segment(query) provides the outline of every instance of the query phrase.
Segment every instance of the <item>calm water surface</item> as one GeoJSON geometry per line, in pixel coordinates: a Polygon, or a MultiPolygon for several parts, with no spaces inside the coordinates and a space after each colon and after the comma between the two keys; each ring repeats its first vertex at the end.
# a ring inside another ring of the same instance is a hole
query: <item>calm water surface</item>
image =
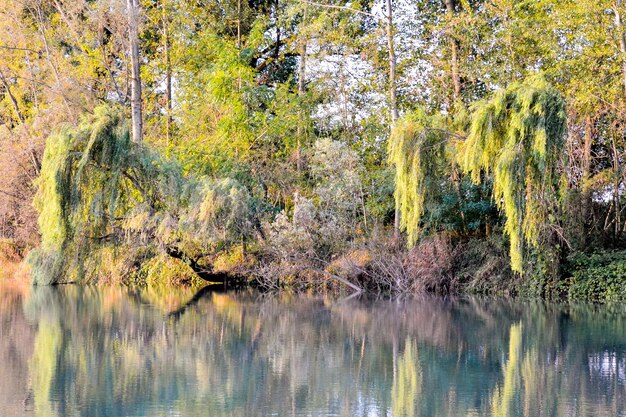
{"type": "Polygon", "coordinates": [[[117,287],[85,288],[74,286],[32,289],[8,280],[0,283],[0,416],[424,416],[626,416],[626,311],[622,308],[567,306],[500,300],[422,298],[402,301],[350,299],[342,300],[313,296],[263,295],[252,292],[226,293],[186,290],[135,290],[117,287]]]}

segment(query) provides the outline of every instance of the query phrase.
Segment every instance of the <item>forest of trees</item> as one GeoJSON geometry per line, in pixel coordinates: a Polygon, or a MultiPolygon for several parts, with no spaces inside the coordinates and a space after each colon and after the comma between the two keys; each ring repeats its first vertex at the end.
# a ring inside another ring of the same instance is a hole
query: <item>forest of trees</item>
{"type": "Polygon", "coordinates": [[[626,6],[622,0],[386,0],[382,1],[234,0],[8,0],[0,3],[0,251],[7,259],[28,261],[35,284],[66,282],[184,283],[233,277],[268,288],[348,287],[396,293],[473,291],[608,300],[626,298],[626,30],[622,19],[626,6]]]}

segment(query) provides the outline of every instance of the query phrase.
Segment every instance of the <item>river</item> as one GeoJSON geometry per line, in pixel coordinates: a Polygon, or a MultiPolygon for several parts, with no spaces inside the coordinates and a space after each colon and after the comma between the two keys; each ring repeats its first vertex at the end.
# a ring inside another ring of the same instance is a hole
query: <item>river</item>
{"type": "Polygon", "coordinates": [[[252,291],[226,292],[214,289],[95,287],[66,286],[33,288],[12,280],[0,281],[0,416],[9,416],[347,416],[626,416],[626,308],[619,306],[557,305],[540,302],[493,299],[423,297],[395,300],[360,297],[347,298],[300,294],[263,294],[252,291]]]}

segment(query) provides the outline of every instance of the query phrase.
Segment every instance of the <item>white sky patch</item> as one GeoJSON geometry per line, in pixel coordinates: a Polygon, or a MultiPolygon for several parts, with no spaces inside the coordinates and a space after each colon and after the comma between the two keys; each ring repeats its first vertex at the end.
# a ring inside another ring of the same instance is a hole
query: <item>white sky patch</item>
{"type": "Polygon", "coordinates": [[[309,58],[306,74],[307,80],[317,88],[335,92],[330,101],[319,106],[314,116],[322,127],[326,128],[357,123],[370,115],[382,112],[387,104],[385,95],[379,92],[371,91],[365,91],[369,80],[376,76],[375,72],[371,65],[355,54],[346,56],[340,55],[332,55],[321,58],[309,58]]]}
{"type": "MultiPolygon", "coordinates": [[[[314,88],[335,92],[331,99],[318,107],[315,117],[321,128],[330,129],[334,127],[354,124],[373,116],[383,118],[388,117],[388,71],[381,68],[376,68],[359,54],[342,54],[322,55],[314,40],[309,45],[306,73],[307,83],[314,88]]],[[[400,100],[405,99],[420,104],[428,95],[425,81],[432,71],[432,66],[418,57],[415,53],[425,47],[419,33],[421,29],[417,9],[413,3],[408,1],[394,1],[393,6],[395,32],[394,37],[394,47],[398,69],[397,90],[400,100]]],[[[369,45],[378,49],[378,54],[386,58],[388,51],[385,30],[385,1],[377,1],[372,8],[372,13],[377,21],[378,28],[373,30],[374,36],[369,45]]],[[[345,7],[350,7],[351,3],[347,3],[345,7]]]]}

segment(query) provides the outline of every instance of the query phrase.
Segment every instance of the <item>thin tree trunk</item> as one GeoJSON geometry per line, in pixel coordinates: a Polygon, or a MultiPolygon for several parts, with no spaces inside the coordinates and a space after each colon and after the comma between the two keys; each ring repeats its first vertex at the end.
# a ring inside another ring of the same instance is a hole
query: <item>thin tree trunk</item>
{"type": "MultiPolygon", "coordinates": [[[[612,140],[614,172],[616,178],[615,178],[613,195],[615,212],[615,238],[617,239],[621,232],[621,220],[620,197],[621,174],[620,171],[619,156],[617,152],[616,141],[614,136],[612,140]]],[[[626,96],[626,37],[624,31],[620,10],[623,5],[623,0],[616,0],[614,5],[615,23],[619,41],[622,65],[622,75],[624,87],[624,93],[626,96]]]]}
{"type": "Polygon", "coordinates": [[[140,68],[139,51],[139,36],[138,32],[139,18],[139,0],[127,0],[128,14],[129,32],[131,63],[131,108],[132,130],[132,139],[134,143],[142,143],[142,94],[140,68]]]}
{"type": "MultiPolygon", "coordinates": [[[[589,220],[591,213],[592,202],[591,199],[591,188],[589,184],[591,161],[591,149],[593,141],[593,135],[594,121],[590,116],[585,119],[585,130],[582,161],[582,181],[581,188],[582,190],[581,194],[582,204],[583,225],[585,230],[589,222],[589,220]]],[[[585,240],[587,235],[587,230],[584,231],[585,240]]]]}
{"type": "MultiPolygon", "coordinates": [[[[302,99],[305,94],[306,59],[307,51],[307,40],[306,36],[303,36],[300,45],[300,59],[298,73],[298,96],[302,99]]],[[[302,169],[301,153],[303,130],[301,125],[301,121],[298,121],[297,133],[296,156],[296,167],[299,173],[302,169]]],[[[307,9],[305,5],[303,21],[306,25],[307,15],[307,9]]],[[[300,104],[302,107],[302,102],[300,104]]]]}
{"type": "Polygon", "coordinates": [[[239,48],[240,49],[242,45],[241,40],[241,0],[238,0],[237,7],[237,48],[239,48]]]}
{"type": "Polygon", "coordinates": [[[614,183],[613,196],[615,212],[615,218],[614,231],[615,239],[618,239],[621,233],[621,211],[620,198],[621,174],[621,169],[619,161],[619,155],[617,150],[615,134],[612,138],[612,145],[614,177],[614,183]]]}
{"type": "Polygon", "coordinates": [[[64,10],[63,9],[62,4],[57,0],[53,0],[56,9],[63,20],[66,24],[68,28],[72,33],[73,38],[78,44],[79,37],[76,31],[75,26],[68,17],[64,10]]]}
{"type": "Polygon", "coordinates": [[[386,29],[388,48],[389,70],[389,103],[391,116],[392,126],[396,123],[398,116],[397,98],[396,83],[397,79],[396,72],[396,59],[394,45],[394,35],[393,18],[391,0],[386,0],[386,29]]]}
{"type": "Polygon", "coordinates": [[[298,94],[301,98],[305,93],[305,84],[306,62],[307,46],[307,42],[306,38],[301,41],[300,50],[300,58],[298,76],[298,94]]]}
{"type": "MultiPolygon", "coordinates": [[[[389,71],[389,103],[391,119],[391,129],[393,129],[398,119],[397,92],[396,87],[397,76],[396,73],[396,59],[394,45],[394,36],[393,17],[391,0],[386,0],[386,29],[388,49],[389,71]]],[[[396,203],[394,215],[394,239],[397,243],[400,238],[400,217],[401,215],[399,205],[396,203]]]]}
{"type": "Polygon", "coordinates": [[[173,120],[172,115],[172,71],[170,51],[169,24],[169,20],[167,14],[167,10],[163,4],[163,25],[164,49],[166,65],[165,71],[166,105],[166,143],[169,145],[171,137],[173,120]]]}
{"type": "MultiPolygon", "coordinates": [[[[307,44],[306,39],[302,41],[300,54],[300,58],[298,79],[298,96],[302,99],[305,93],[305,82],[306,62],[307,44]]],[[[302,169],[302,160],[301,155],[302,141],[303,131],[302,124],[302,120],[299,120],[297,130],[296,159],[296,168],[299,173],[302,169]]],[[[304,117],[303,113],[301,109],[301,119],[304,117]]],[[[302,107],[302,102],[300,104],[302,107]]]]}
{"type": "Polygon", "coordinates": [[[24,122],[24,119],[19,107],[18,103],[14,95],[13,95],[9,85],[3,73],[0,70],[0,80],[5,89],[6,92],[9,97],[18,118],[21,124],[25,123],[24,122]]]}
{"type": "Polygon", "coordinates": [[[626,38],[624,33],[623,24],[621,16],[620,9],[623,5],[623,0],[616,0],[614,6],[615,25],[616,27],[620,47],[622,66],[622,76],[624,87],[624,91],[626,95],[626,38]]]}
{"type": "MultiPolygon", "coordinates": [[[[451,33],[452,31],[451,24],[449,23],[447,28],[451,51],[451,74],[453,85],[453,98],[455,102],[460,99],[461,88],[458,61],[458,42],[451,33]]],[[[446,8],[446,14],[448,15],[448,19],[452,19],[455,13],[456,0],[444,0],[446,8]]]]}

